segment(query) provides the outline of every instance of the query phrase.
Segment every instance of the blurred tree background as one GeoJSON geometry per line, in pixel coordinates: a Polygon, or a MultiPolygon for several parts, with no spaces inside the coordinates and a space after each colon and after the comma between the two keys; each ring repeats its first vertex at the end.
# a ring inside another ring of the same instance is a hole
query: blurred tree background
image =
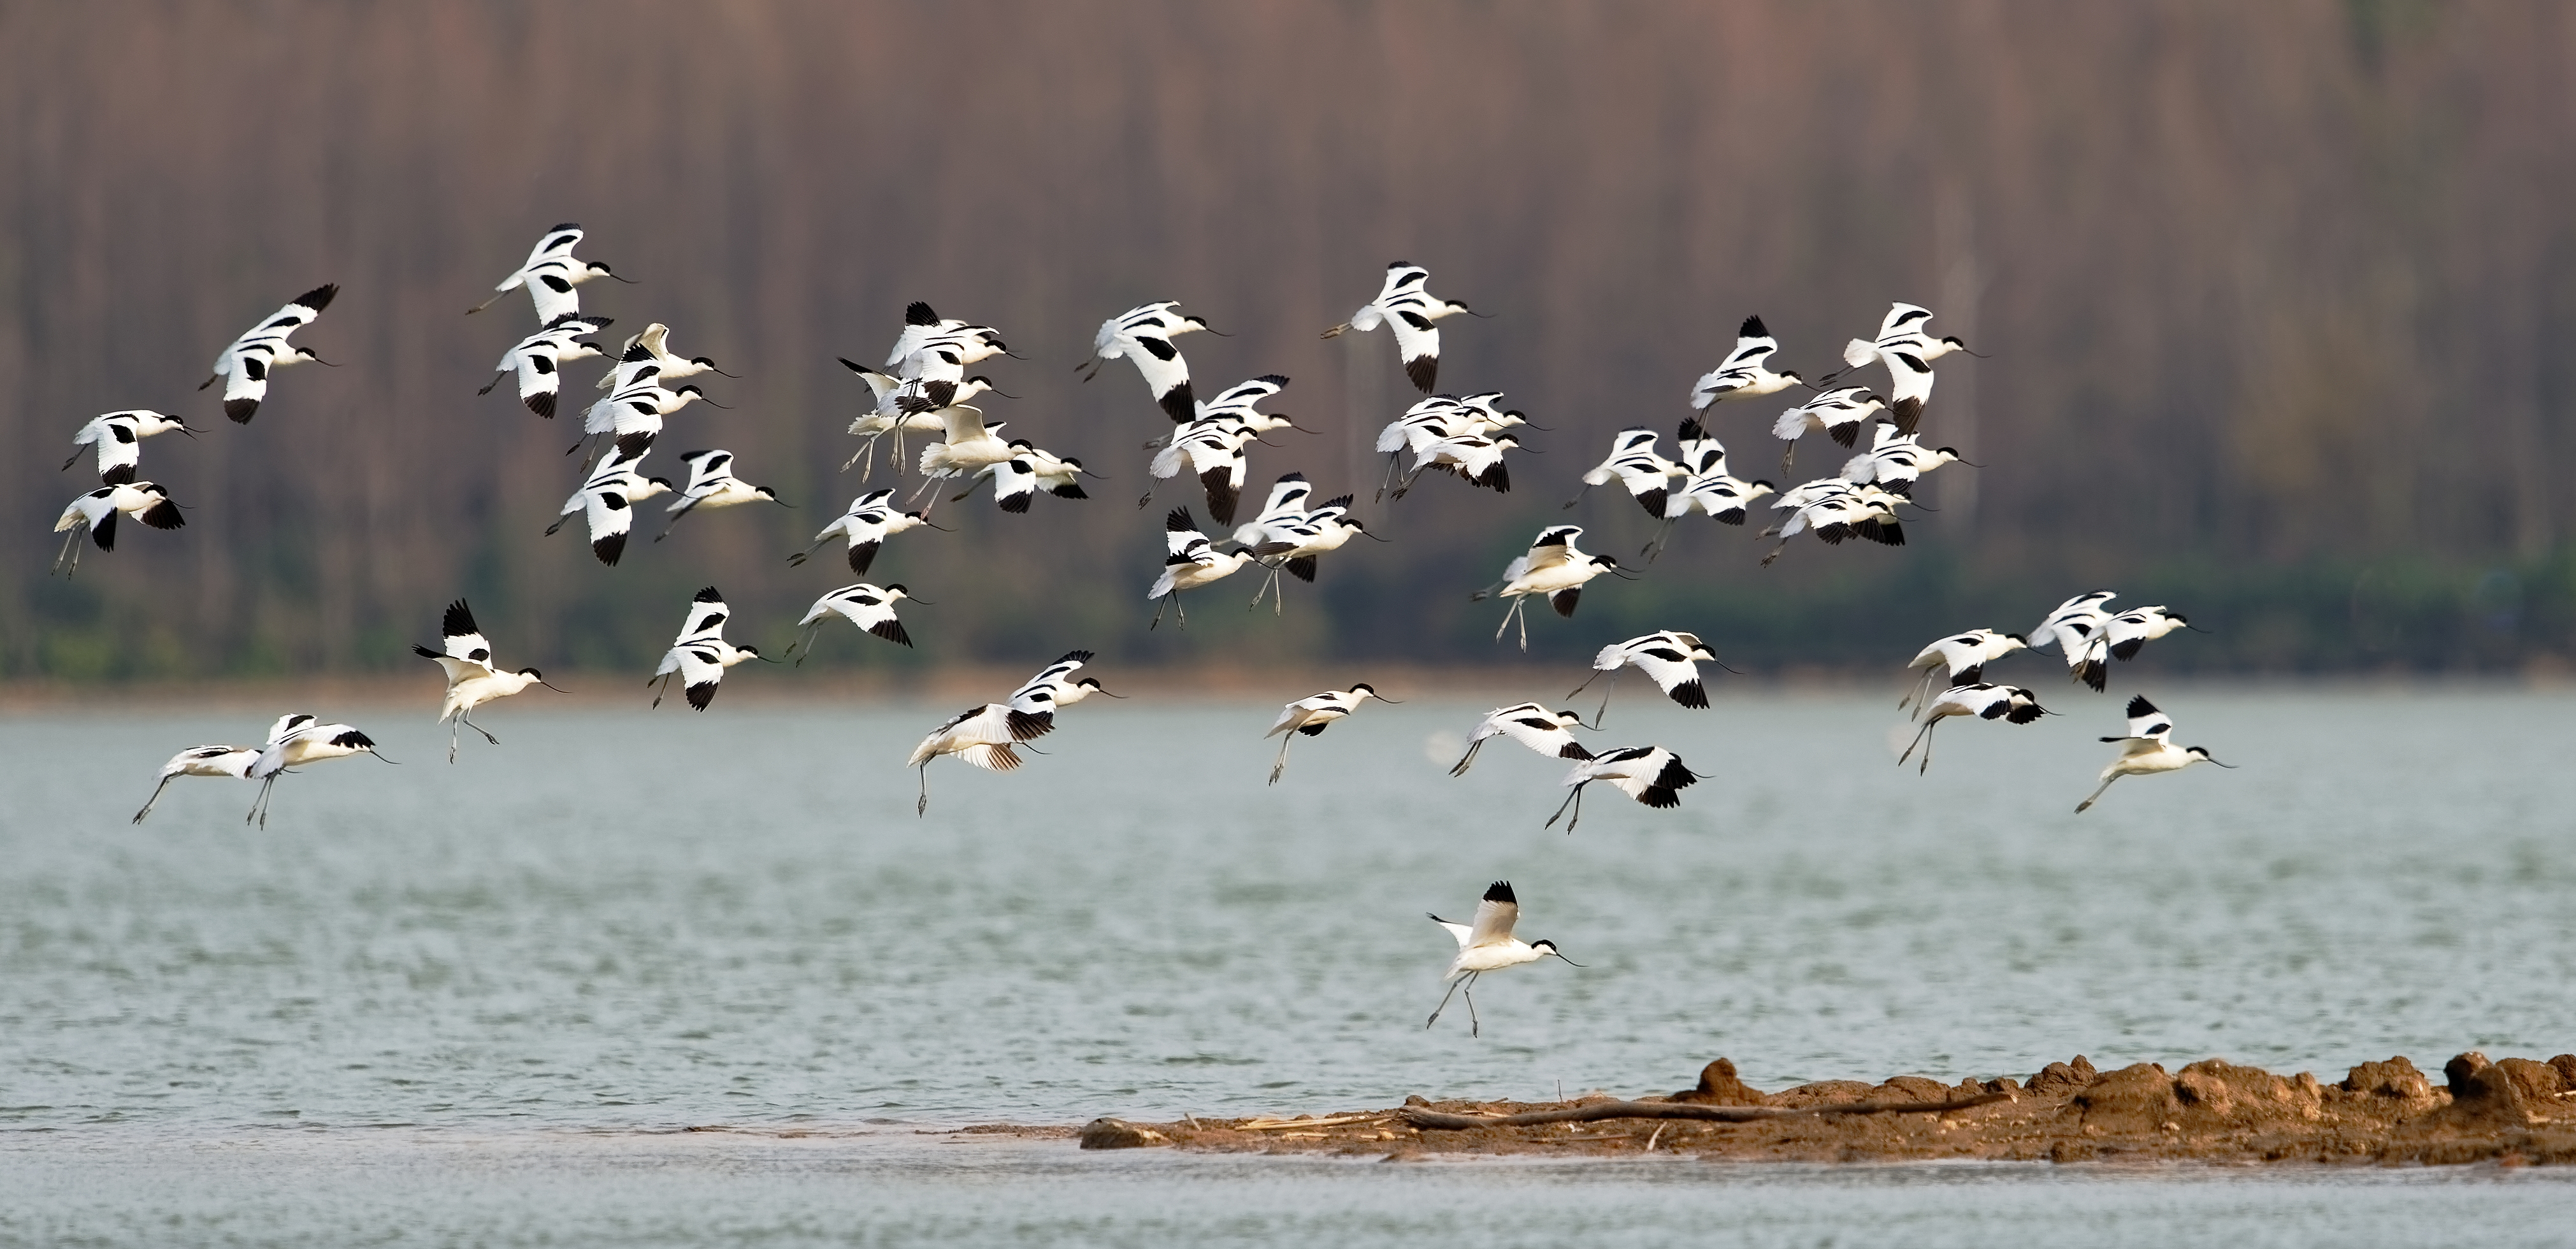
{"type": "MultiPolygon", "coordinates": [[[[2576,514],[2562,485],[2576,328],[2575,10],[2548,2],[1768,3],[345,3],[278,3],[17,5],[0,8],[0,423],[19,453],[0,469],[0,506],[18,553],[0,580],[0,676],[121,680],[392,669],[464,593],[513,663],[635,670],[666,647],[690,590],[716,582],[739,608],[735,640],[783,646],[796,613],[847,570],[782,560],[863,487],[838,471],[863,390],[832,358],[881,359],[909,299],[999,327],[1024,360],[995,358],[989,417],[1110,474],[1092,499],[1005,517],[982,498],[939,508],[963,532],[906,536],[876,568],[936,604],[907,610],[918,654],[841,635],[817,662],[900,666],[1045,658],[1077,644],[1126,662],[1517,661],[1488,637],[1500,610],[1466,600],[1545,524],[1576,518],[1593,548],[1631,560],[1654,526],[1614,488],[1559,510],[1618,427],[1675,425],[1691,383],[1759,312],[1810,377],[1903,298],[1992,358],[1945,360],[1925,431],[1987,467],[1943,469],[1903,550],[1797,544],[1770,570],[1752,533],[1693,519],[1640,582],[1597,584],[1576,620],[1534,619],[1533,657],[1558,660],[1651,627],[1696,628],[1738,668],[1884,669],[1939,632],[1981,624],[2022,631],[2065,595],[2108,585],[2219,630],[2161,653],[2174,667],[2282,671],[2549,667],[2576,645],[2576,514]],[[798,507],[713,513],[603,569],[574,535],[538,536],[577,481],[569,427],[475,390],[532,319],[523,296],[464,317],[549,224],[570,219],[633,285],[582,288],[617,340],[655,319],[744,380],[702,379],[728,410],[675,415],[651,471],[676,475],[678,450],[721,445],[798,507]],[[1123,362],[1085,386],[1071,372],[1104,316],[1169,297],[1233,335],[1182,341],[1202,391],[1265,372],[1295,379],[1275,406],[1322,433],[1253,449],[1253,489],[1301,469],[1396,545],[1353,544],[1275,617],[1245,613],[1250,576],[1195,595],[1189,632],[1143,630],[1169,484],[1141,511],[1146,440],[1166,427],[1123,362]],[[1383,333],[1322,341],[1401,257],[1493,319],[1446,323],[1442,389],[1501,391],[1542,426],[1507,498],[1430,480],[1403,501],[1373,505],[1375,432],[1412,400],[1383,333]],[[50,522],[88,476],[54,471],[81,421],[128,406],[183,413],[209,433],[148,444],[144,470],[192,510],[183,533],[139,533],[68,580],[47,577],[50,522]],[[343,293],[298,340],[345,367],[284,373],[253,425],[234,428],[195,386],[220,347],[293,294],[329,280],[343,293]]],[[[1719,409],[1739,474],[1778,479],[1772,400],[1719,409]]],[[[1828,475],[1842,458],[1810,438],[1795,476],[1828,475]]]]}

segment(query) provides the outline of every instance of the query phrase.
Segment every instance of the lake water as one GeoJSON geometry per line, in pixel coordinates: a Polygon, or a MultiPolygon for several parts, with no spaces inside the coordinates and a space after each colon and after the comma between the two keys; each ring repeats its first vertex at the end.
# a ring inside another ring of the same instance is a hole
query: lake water
{"type": "Polygon", "coordinates": [[[2242,767],[2122,781],[2079,818],[2125,696],[2041,689],[2066,716],[2029,727],[1950,722],[1929,777],[1893,763],[1894,695],[1750,695],[1683,713],[1629,681],[1594,744],[1667,743],[1708,778],[1661,814],[1595,786],[1578,832],[1544,831],[1563,766],[1493,742],[1463,780],[1444,773],[1486,701],[1375,706],[1296,749],[1284,783],[1267,788],[1269,705],[1139,700],[1075,707],[1017,775],[934,765],[930,815],[917,820],[904,753],[949,707],[726,704],[704,715],[499,706],[453,768],[424,708],[311,708],[365,726],[401,766],[348,759],[283,778],[267,828],[244,827],[250,784],[183,779],[144,826],[128,825],[159,761],[186,744],[257,737],[271,714],[0,717],[0,1244],[1081,1243],[1115,1234],[1203,1244],[1331,1234],[1438,1244],[1657,1243],[1695,1226],[1721,1243],[2554,1243],[2576,1222],[2576,1183],[2551,1173],[2121,1171],[2032,1167],[1742,1168],[1683,1163],[1374,1163],[1080,1154],[1065,1143],[945,1142],[925,1127],[1387,1106],[1408,1094],[1529,1098],[1683,1088],[1719,1054],[1764,1088],[1821,1078],[2016,1076],[2082,1051],[2102,1066],[2218,1056],[2336,1080],[2350,1063],[2402,1053],[2429,1067],[2465,1048],[2544,1057],[2576,1048],[2576,773],[2563,760],[2572,697],[2547,693],[2155,690],[2186,741],[2242,767]],[[1462,1007],[1424,1031],[1451,945],[1423,911],[1462,917],[1495,878],[1518,886],[1525,937],[1553,937],[1573,960],[1488,976],[1475,1040],[1462,1007]]]}

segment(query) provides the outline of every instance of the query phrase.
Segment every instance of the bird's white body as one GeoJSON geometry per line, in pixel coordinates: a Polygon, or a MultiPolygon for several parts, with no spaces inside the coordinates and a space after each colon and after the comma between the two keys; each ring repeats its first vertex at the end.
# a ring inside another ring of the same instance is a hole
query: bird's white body
{"type": "Polygon", "coordinates": [[[1368,332],[1386,324],[1394,336],[1404,372],[1421,393],[1430,394],[1436,389],[1440,340],[1434,323],[1449,316],[1472,311],[1462,302],[1434,298],[1426,291],[1429,270],[1402,260],[1389,265],[1379,295],[1355,311],[1347,322],[1325,330],[1321,336],[1330,339],[1350,330],[1368,332]]]}
{"type": "Polygon", "coordinates": [[[577,491],[561,507],[557,521],[544,532],[551,536],[577,513],[585,518],[591,549],[600,563],[614,567],[619,561],[634,525],[634,505],[674,490],[672,483],[661,477],[645,477],[634,470],[644,456],[624,457],[612,447],[600,460],[577,491]]]}
{"type": "Polygon", "coordinates": [[[899,645],[910,647],[912,642],[896,614],[895,603],[910,596],[900,582],[881,587],[873,584],[860,583],[833,589],[817,599],[797,624],[804,632],[791,650],[800,649],[808,655],[822,623],[838,614],[863,631],[899,645]]]}
{"type": "Polygon", "coordinates": [[[1765,362],[1779,347],[1758,315],[1747,317],[1741,325],[1735,347],[1718,367],[1696,380],[1690,400],[1693,409],[1703,411],[1718,402],[1769,395],[1803,383],[1797,372],[1771,372],[1765,362]]]}
{"type": "Polygon", "coordinates": [[[149,410],[128,410],[102,414],[86,423],[74,434],[75,453],[62,465],[65,471],[81,457],[78,448],[94,446],[99,480],[104,486],[130,483],[137,479],[141,440],[175,430],[192,435],[196,432],[180,419],[149,410]]]}
{"type": "Polygon", "coordinates": [[[981,410],[961,403],[939,409],[945,439],[925,447],[919,461],[919,470],[933,480],[969,475],[989,466],[1007,461],[1017,454],[1007,441],[994,432],[1002,427],[1002,422],[987,426],[981,410]]]}
{"type": "Polygon", "coordinates": [[[2145,642],[2161,638],[2175,631],[2190,628],[2186,618],[2160,604],[2125,611],[2109,618],[2096,642],[2114,659],[2125,661],[2134,658],[2145,642]]]}
{"type": "Polygon", "coordinates": [[[132,818],[132,823],[139,824],[153,811],[169,782],[182,776],[216,778],[249,779],[250,770],[260,758],[263,748],[222,745],[201,745],[180,752],[164,764],[159,772],[156,787],[148,801],[132,818]]]}
{"type": "Polygon", "coordinates": [[[658,707],[671,679],[681,680],[686,700],[693,709],[703,712],[711,702],[727,669],[747,660],[761,658],[754,647],[735,647],[723,638],[723,628],[732,613],[715,587],[707,586],[694,596],[689,613],[671,649],[667,651],[647,685],[660,685],[651,706],[658,707]]]}
{"type": "Polygon", "coordinates": [[[1898,302],[1891,305],[1874,341],[1850,340],[1843,353],[1847,367],[1862,368],[1874,360],[1884,365],[1889,375],[1888,407],[1900,434],[1914,435],[1936,379],[1929,363],[1965,346],[1956,337],[1933,340],[1924,330],[1933,313],[1919,306],[1898,302]]]}
{"type": "Polygon", "coordinates": [[[847,540],[847,561],[853,575],[864,577],[884,542],[890,537],[928,524],[922,513],[898,511],[892,503],[893,489],[880,489],[859,495],[842,516],[819,531],[807,551],[789,556],[790,564],[802,564],[809,555],[837,535],[847,540]]]}
{"type": "MultiPolygon", "coordinates": [[[[1230,576],[1254,559],[1252,553],[1246,550],[1220,551],[1198,530],[1187,507],[1171,509],[1166,518],[1167,558],[1147,596],[1149,600],[1177,604],[1178,593],[1198,588],[1230,576]]],[[[1157,625],[1162,611],[1159,606],[1150,629],[1157,625]]],[[[1180,612],[1181,627],[1186,627],[1185,609],[1180,612]]]]}
{"type": "Polygon", "coordinates": [[[1863,425],[1885,405],[1882,398],[1862,387],[1846,387],[1822,393],[1802,405],[1785,410],[1774,421],[1773,434],[1785,442],[1782,465],[1784,469],[1793,462],[1796,440],[1809,431],[1821,432],[1837,444],[1847,448],[1856,446],[1863,425]]]}
{"type": "Polygon", "coordinates": [[[1203,318],[1181,314],[1177,301],[1165,301],[1138,307],[1104,321],[1095,335],[1094,358],[1078,368],[1086,369],[1084,380],[1096,375],[1101,363],[1124,358],[1134,362],[1159,407],[1176,423],[1187,423],[1198,416],[1186,361],[1170,341],[1177,336],[1208,328],[1203,318]]]}
{"type": "Polygon", "coordinates": [[[1575,763],[1561,784],[1573,790],[1546,826],[1550,827],[1571,808],[1574,816],[1567,822],[1570,835],[1579,823],[1582,790],[1594,781],[1606,782],[1640,804],[1653,809],[1670,809],[1679,806],[1678,791],[1695,783],[1700,778],[1688,769],[1674,752],[1661,746],[1615,748],[1575,763]]]}
{"type": "Polygon", "coordinates": [[[2107,627],[2113,615],[2103,607],[2116,593],[2108,590],[2097,590],[2070,598],[2049,614],[2029,636],[2033,650],[2055,645],[2067,664],[2070,680],[2080,681],[2098,692],[2107,685],[2107,627]]]}
{"type": "Polygon", "coordinates": [[[2027,647],[2028,643],[2021,635],[1998,632],[1988,628],[1977,628],[1935,641],[1922,649],[1907,665],[1908,671],[1923,673],[1915,688],[1898,702],[1900,711],[1919,699],[1927,699],[1936,690],[1981,683],[1983,667],[2006,654],[2027,647]]]}
{"type": "MultiPolygon", "coordinates": [[[[575,223],[562,223],[545,232],[521,266],[494,287],[496,296],[524,287],[529,293],[540,325],[580,312],[576,287],[597,278],[615,276],[605,263],[579,261],[570,254],[585,232],[575,223]]],[[[467,313],[479,312],[490,305],[492,298],[467,313]]]]}
{"type": "MultiPolygon", "coordinates": [[[[595,388],[612,391],[632,381],[622,375],[632,362],[648,362],[656,369],[659,380],[665,383],[711,372],[725,376],[709,357],[682,358],[667,350],[668,326],[659,322],[650,324],[641,332],[627,339],[620,352],[620,368],[599,378],[595,388]]],[[[604,318],[597,323],[604,325],[608,323],[604,318]]]]}
{"type": "Polygon", "coordinates": [[[1269,779],[1269,784],[1276,784],[1285,769],[1289,747],[1296,735],[1318,736],[1333,723],[1348,717],[1366,700],[1377,696],[1372,686],[1359,682],[1348,690],[1328,691],[1288,703],[1264,737],[1285,735],[1269,779]]]}
{"type": "Polygon", "coordinates": [[[320,362],[320,357],[308,348],[293,347],[288,340],[291,333],[315,320],[336,296],[337,284],[327,284],[304,293],[227,346],[214,361],[208,381],[199,385],[201,391],[218,379],[225,380],[223,407],[228,418],[241,425],[250,422],[266,395],[270,376],[275,370],[310,361],[320,362]]]}
{"type": "Polygon", "coordinates": [[[441,650],[415,645],[414,653],[439,663],[448,683],[437,722],[451,724],[450,763],[456,762],[459,728],[472,727],[495,746],[499,740],[470,720],[470,711],[489,702],[521,692],[530,685],[545,683],[538,669],[502,670],[492,663],[493,653],[489,642],[480,631],[464,598],[451,602],[443,617],[441,650]]]}
{"type": "MultiPolygon", "coordinates": [[[[605,356],[599,346],[581,336],[598,332],[614,322],[608,318],[584,318],[567,313],[508,349],[495,366],[495,379],[477,393],[489,393],[503,377],[516,375],[518,397],[531,411],[549,420],[555,416],[561,384],[561,365],[605,356]]],[[[617,375],[613,372],[600,379],[603,385],[617,375]]]]}
{"type": "Polygon", "coordinates": [[[2037,703],[2033,694],[2025,688],[1986,683],[1971,683],[1948,688],[1927,704],[1922,714],[1923,727],[1898,761],[1901,766],[1917,746],[1923,747],[1924,757],[1917,774],[1926,773],[1931,758],[1930,737],[1942,720],[1954,717],[1972,717],[1990,720],[2000,719],[2016,725],[2026,725],[2049,713],[2037,703]]]}
{"type": "Polygon", "coordinates": [[[687,383],[674,390],[660,387],[658,373],[648,373],[634,385],[627,386],[592,404],[585,414],[584,435],[612,435],[621,454],[636,458],[653,446],[664,426],[665,419],[706,396],[700,387],[687,383]]]}
{"type": "Polygon", "coordinates": [[[1012,772],[1021,764],[1013,745],[1052,732],[1055,712],[1096,692],[1106,693],[1095,679],[1072,680],[1071,675],[1089,661],[1093,652],[1079,650],[1067,653],[1014,691],[1006,701],[968,708],[931,732],[911,753],[906,764],[920,772],[921,786],[916,815],[927,813],[927,766],[941,756],[953,756],[982,770],[1012,772]]]}
{"type": "Polygon", "coordinates": [[[671,518],[655,541],[663,540],[681,518],[694,511],[715,510],[759,502],[780,503],[772,488],[749,483],[732,474],[733,453],[722,449],[687,452],[680,458],[690,466],[690,477],[687,485],[666,509],[671,518]]]}
{"type": "Polygon", "coordinates": [[[1471,596],[1476,601],[1492,595],[1514,600],[1495,636],[1497,641],[1515,619],[1522,619],[1521,646],[1526,651],[1525,607],[1528,595],[1544,597],[1561,617],[1573,617],[1582,587],[1600,575],[1617,571],[1617,560],[1580,551],[1576,544],[1584,529],[1578,526],[1554,526],[1540,532],[1528,552],[1510,562],[1499,585],[1471,596]]]}
{"type": "MultiPolygon", "coordinates": [[[[1459,949],[1442,977],[1455,990],[1464,985],[1473,1020],[1472,983],[1483,973],[1534,962],[1547,957],[1563,958],[1552,941],[1523,942],[1514,935],[1518,916],[1517,898],[1509,882],[1495,881],[1484,894],[1471,925],[1444,920],[1435,913],[1428,916],[1455,939],[1459,949]]],[[[1426,1029],[1434,1024],[1450,998],[1445,993],[1441,1004],[1426,1021],[1426,1029]]],[[[1480,1034],[1480,1020],[1471,1023],[1471,1036],[1480,1034]]]]}
{"type": "MultiPolygon", "coordinates": [[[[1695,663],[1717,662],[1716,657],[1694,633],[1666,630],[1603,646],[1592,661],[1594,676],[1568,694],[1569,699],[1603,673],[1612,673],[1614,690],[1618,672],[1631,665],[1647,675],[1669,699],[1683,708],[1706,709],[1709,703],[1695,663]]],[[[1610,692],[1606,690],[1601,709],[1605,712],[1610,692]]],[[[1601,723],[1598,713],[1592,727],[1599,728],[1601,723]]]]}
{"type": "Polygon", "coordinates": [[[2124,776],[2152,775],[2181,770],[2198,763],[2210,763],[2222,767],[2232,766],[2216,761],[2205,747],[2180,747],[2171,741],[2173,722],[2143,696],[2134,696],[2126,708],[2130,728],[2124,737],[2103,737],[2102,742],[2120,744],[2123,752],[2098,775],[2099,787],[2075,808],[2077,814],[2089,809],[2114,781],[2124,776]]]}
{"type": "Polygon", "coordinates": [[[162,487],[151,481],[134,481],[102,486],[74,498],[61,513],[52,531],[68,534],[53,569],[68,576],[76,570],[81,553],[80,540],[86,534],[101,551],[114,550],[118,515],[131,515],[150,528],[172,530],[185,527],[184,516],[162,487]]]}
{"type": "Polygon", "coordinates": [[[310,764],[376,752],[376,743],[363,731],[344,723],[322,723],[311,714],[299,713],[283,717],[273,728],[268,742],[248,771],[246,779],[261,781],[261,790],[244,822],[256,820],[263,829],[275,780],[285,772],[310,764]]]}
{"type": "Polygon", "coordinates": [[[1491,710],[1472,733],[1466,753],[1450,772],[1454,776],[1464,776],[1484,741],[1501,735],[1545,757],[1581,760],[1592,758],[1592,753],[1573,739],[1572,730],[1584,727],[1583,720],[1577,712],[1552,710],[1532,701],[1491,710]]]}
{"type": "Polygon", "coordinates": [[[1612,450],[1605,460],[1581,476],[1586,489],[1617,480],[1651,517],[1661,518],[1665,513],[1668,489],[1674,476],[1683,472],[1682,466],[1659,455],[1654,449],[1659,435],[1647,427],[1633,427],[1615,434],[1612,450]]]}
{"type": "Polygon", "coordinates": [[[1876,445],[1846,461],[1841,474],[1843,479],[1857,484],[1874,483],[1893,493],[1909,495],[1914,485],[1920,478],[1945,465],[1963,462],[1954,448],[1924,448],[1916,435],[1899,435],[1891,424],[1879,424],[1874,439],[1876,445]]]}

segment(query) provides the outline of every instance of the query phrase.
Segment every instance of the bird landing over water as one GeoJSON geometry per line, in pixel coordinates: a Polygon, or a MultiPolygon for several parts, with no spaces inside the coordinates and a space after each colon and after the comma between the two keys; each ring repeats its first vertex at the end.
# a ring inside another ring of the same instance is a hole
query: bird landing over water
{"type": "MultiPolygon", "coordinates": [[[[1513,936],[1519,910],[1514,890],[1508,881],[1495,881],[1483,895],[1471,926],[1445,920],[1433,913],[1429,917],[1454,936],[1460,949],[1444,975],[1452,994],[1464,990],[1471,1014],[1471,1037],[1480,1036],[1480,1023],[1472,1000],[1472,984],[1484,973],[1554,957],[1580,968],[1564,957],[1550,939],[1524,942],[1513,936]]],[[[1426,1022],[1426,1031],[1446,1008],[1451,997],[1447,993],[1426,1022]]]]}
{"type": "Polygon", "coordinates": [[[2098,788],[2075,808],[2076,814],[2088,810],[2119,777],[2134,775],[2150,775],[2178,771],[2197,763],[2210,763],[2227,769],[2234,766],[2217,761],[2204,746],[2178,747],[2170,741],[2174,723],[2143,696],[2134,696],[2126,708],[2130,728],[2126,736],[2100,738],[2105,743],[2120,743],[2123,753],[2100,772],[2098,788]]]}

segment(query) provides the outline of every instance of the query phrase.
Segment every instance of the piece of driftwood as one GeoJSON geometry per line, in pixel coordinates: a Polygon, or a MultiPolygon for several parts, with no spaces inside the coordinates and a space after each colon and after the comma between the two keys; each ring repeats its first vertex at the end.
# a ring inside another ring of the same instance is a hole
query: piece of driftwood
{"type": "Polygon", "coordinates": [[[1747,1122],[1780,1118],[1895,1113],[1947,1113],[2009,1100],[2010,1093],[1997,1092],[1938,1103],[1850,1103],[1798,1108],[1751,1106],[1716,1106],[1688,1103],[1613,1101],[1594,1102],[1565,1108],[1497,1116],[1456,1115],[1417,1107],[1404,1107],[1403,1118],[1413,1128],[1433,1130],[1466,1130],[1489,1127],[1511,1127],[1611,1119],[1680,1119],[1725,1122],[1747,1122]]]}

